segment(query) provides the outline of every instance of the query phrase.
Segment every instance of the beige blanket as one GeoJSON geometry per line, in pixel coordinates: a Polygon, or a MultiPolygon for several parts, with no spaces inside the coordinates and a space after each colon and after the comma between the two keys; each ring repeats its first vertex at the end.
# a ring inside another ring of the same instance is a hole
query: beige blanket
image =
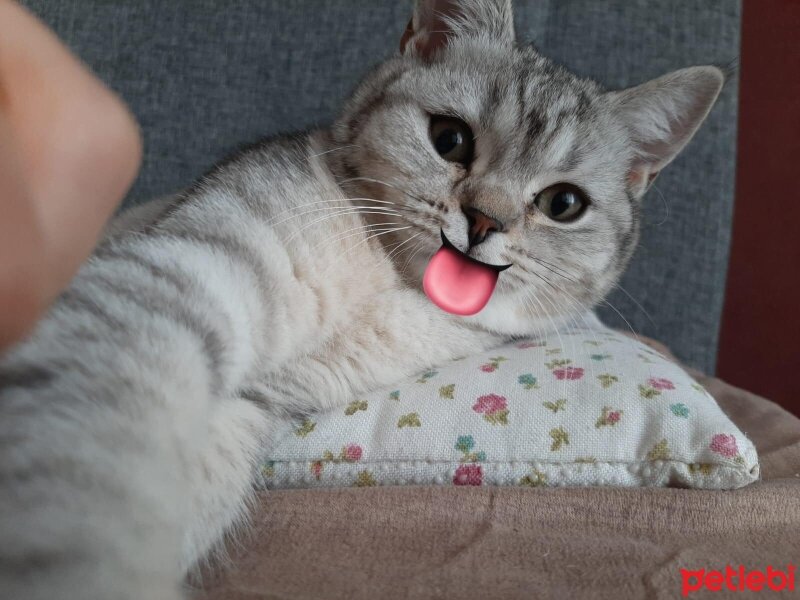
{"type": "MultiPolygon", "coordinates": [[[[606,598],[666,598],[681,597],[681,569],[724,569],[727,564],[762,570],[768,565],[785,569],[788,562],[800,567],[800,420],[770,402],[716,380],[695,374],[729,415],[755,443],[761,458],[763,481],[740,490],[728,492],[669,489],[560,489],[440,487],[409,487],[282,491],[261,494],[253,533],[231,552],[231,562],[203,574],[204,589],[197,597],[218,600],[455,598],[459,599],[606,598]]],[[[689,598],[720,598],[732,593],[699,591],[689,598]]],[[[735,597],[765,597],[776,592],[736,592],[735,597]]]]}

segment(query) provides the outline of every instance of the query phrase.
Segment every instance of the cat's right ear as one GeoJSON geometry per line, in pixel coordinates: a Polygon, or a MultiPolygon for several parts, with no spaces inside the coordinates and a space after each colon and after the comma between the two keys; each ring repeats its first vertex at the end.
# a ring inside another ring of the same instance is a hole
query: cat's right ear
{"type": "Polygon", "coordinates": [[[509,46],[514,43],[513,13],[510,0],[416,0],[413,16],[400,40],[400,50],[402,54],[419,56],[428,61],[452,38],[464,36],[480,37],[509,46]]]}

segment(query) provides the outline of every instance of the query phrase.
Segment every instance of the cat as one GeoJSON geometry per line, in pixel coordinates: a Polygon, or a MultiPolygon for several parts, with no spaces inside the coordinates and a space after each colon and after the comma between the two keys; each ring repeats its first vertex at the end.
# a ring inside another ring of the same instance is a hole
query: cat
{"type": "Polygon", "coordinates": [[[572,74],[515,39],[510,0],[418,0],[398,53],[374,69],[357,88],[330,128],[265,140],[227,159],[180,194],[144,206],[120,217],[31,336],[0,360],[0,597],[20,600],[67,598],[95,599],[180,598],[183,575],[228,533],[246,524],[254,465],[277,424],[290,415],[339,407],[357,393],[398,381],[423,369],[570,322],[592,322],[591,310],[618,280],[637,244],[642,197],[655,177],[689,141],[714,104],[725,78],[713,65],[685,68],[630,89],[612,91],[572,74]],[[499,273],[487,306],[472,316],[451,315],[429,300],[422,287],[431,259],[444,245],[458,259],[499,273]]]}

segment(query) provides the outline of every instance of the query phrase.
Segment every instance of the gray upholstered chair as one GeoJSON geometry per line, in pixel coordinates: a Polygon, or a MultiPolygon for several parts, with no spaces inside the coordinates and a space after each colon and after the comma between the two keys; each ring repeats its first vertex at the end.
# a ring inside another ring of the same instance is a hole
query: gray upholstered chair
{"type": "MultiPolygon", "coordinates": [[[[144,131],[146,153],[143,168],[127,202],[134,203],[181,188],[238,145],[271,134],[326,123],[362,74],[373,64],[395,50],[410,13],[410,3],[383,0],[24,0],[113,88],[131,105],[144,131]]],[[[640,332],[664,341],[687,363],[713,372],[727,266],[733,199],[737,85],[730,80],[714,112],[690,146],[659,179],[647,198],[643,243],[623,283],[625,291],[617,290],[600,312],[607,322],[625,328],[617,310],[640,332]]],[[[533,41],[547,55],[614,88],[636,83],[674,68],[700,63],[731,64],[739,50],[740,0],[661,0],[516,0],[518,39],[533,41]]]]}

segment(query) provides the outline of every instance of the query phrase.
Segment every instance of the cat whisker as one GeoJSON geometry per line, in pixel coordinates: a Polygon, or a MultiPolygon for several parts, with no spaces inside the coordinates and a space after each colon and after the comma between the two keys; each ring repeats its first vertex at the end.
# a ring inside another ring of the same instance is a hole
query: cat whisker
{"type": "Polygon", "coordinates": [[[617,283],[614,286],[624,293],[642,312],[647,318],[654,328],[658,328],[655,322],[651,316],[638,300],[631,295],[621,284],[617,283]]]}
{"type": "MultiPolygon", "coordinates": [[[[574,283],[580,285],[580,282],[576,279],[547,266],[546,261],[533,257],[529,257],[533,260],[549,271],[574,283]]],[[[618,282],[615,286],[628,296],[628,297],[645,315],[653,326],[656,327],[656,324],[650,315],[644,308],[628,291],[623,288],[618,282]]],[[[623,319],[633,335],[638,339],[638,335],[629,322],[616,307],[612,306],[608,299],[602,298],[601,302],[607,305],[619,315],[623,319]]],[[[554,267],[561,271],[568,272],[562,268],[554,267]]]]}
{"type": "Polygon", "coordinates": [[[423,239],[417,241],[408,257],[400,270],[401,272],[405,271],[418,253],[424,246],[425,240],[423,239]]]}
{"type": "MultiPolygon", "coordinates": [[[[567,327],[567,334],[572,335],[581,329],[581,323],[587,327],[586,316],[586,307],[573,296],[564,290],[561,291],[567,295],[567,299],[559,298],[560,302],[566,301],[568,306],[572,308],[565,313],[557,311],[560,316],[568,320],[564,323],[567,327]],[[573,330],[569,330],[570,323],[575,326],[573,330]],[[581,322],[577,321],[580,316],[581,322]]],[[[589,364],[592,380],[595,378],[594,362],[590,360],[589,364]]],[[[592,339],[596,345],[598,341],[596,334],[592,328],[588,328],[592,331],[592,339]]],[[[574,354],[577,348],[574,339],[570,353],[574,354]]],[[[555,309],[555,303],[553,299],[549,299],[550,303],[555,309]]],[[[550,295],[545,289],[544,294],[547,299],[550,295]]]]}
{"type": "Polygon", "coordinates": [[[382,223],[371,223],[348,229],[342,232],[339,232],[316,243],[311,249],[315,251],[321,245],[330,243],[332,244],[362,234],[367,230],[367,233],[374,231],[378,231],[378,229],[370,229],[385,226],[402,225],[398,222],[384,222],[382,223]]]}
{"type": "Polygon", "coordinates": [[[413,199],[428,205],[430,206],[434,206],[434,202],[415,195],[397,186],[384,181],[378,180],[377,179],[360,176],[359,177],[355,177],[338,182],[341,185],[355,181],[364,181],[386,186],[399,192],[413,199]]]}
{"type": "MultiPolygon", "coordinates": [[[[621,312],[606,299],[603,298],[599,301],[608,306],[623,320],[633,336],[637,341],[641,341],[638,334],[627,319],[623,316],[621,312]]],[[[572,297],[570,293],[565,290],[561,289],[563,293],[571,297],[572,297]]],[[[548,281],[547,278],[540,275],[536,275],[548,281]]]]}
{"type": "MultiPolygon", "coordinates": [[[[563,348],[565,345],[561,334],[560,329],[542,303],[538,296],[535,296],[532,291],[528,291],[524,297],[529,307],[530,305],[535,315],[536,308],[533,304],[535,301],[541,310],[541,316],[547,319],[550,324],[551,328],[555,333],[559,341],[559,346],[563,348]]],[[[562,385],[562,391],[566,391],[566,380],[562,385]]]]}
{"type": "Polygon", "coordinates": [[[601,299],[602,303],[610,307],[624,322],[636,340],[641,342],[638,333],[634,329],[630,323],[614,305],[606,299],[601,299]]]}
{"type": "Polygon", "coordinates": [[[655,224],[656,227],[660,226],[667,222],[669,218],[670,214],[670,208],[668,203],[664,195],[658,187],[653,183],[651,188],[657,192],[664,206],[665,210],[665,216],[660,222],[655,224]]]}
{"type": "MultiPolygon", "coordinates": [[[[403,226],[405,227],[394,228],[378,232],[367,236],[362,240],[350,247],[345,250],[342,256],[345,256],[358,247],[367,242],[371,239],[403,230],[411,228],[411,226],[403,226]]],[[[322,274],[321,272],[321,277],[325,276],[329,270],[336,263],[332,263],[322,274]]],[[[370,272],[373,270],[371,268],[370,272]]]]}
{"type": "Polygon", "coordinates": [[[348,252],[353,249],[367,242],[371,239],[383,235],[409,229],[412,227],[410,226],[404,226],[402,227],[394,228],[371,235],[368,236],[363,240],[359,242],[349,249],[348,248],[348,252]]]}
{"type": "Polygon", "coordinates": [[[371,273],[376,268],[390,261],[393,257],[398,255],[399,249],[416,238],[423,234],[423,232],[419,232],[405,240],[401,240],[398,244],[379,261],[374,265],[370,271],[371,273]]]}
{"type": "Polygon", "coordinates": [[[309,155],[308,159],[314,158],[345,149],[350,148],[356,148],[360,146],[353,144],[348,144],[320,152],[315,154],[309,155]]]}
{"type": "MultiPolygon", "coordinates": [[[[350,208],[354,201],[363,201],[394,205],[395,203],[388,201],[378,200],[370,198],[341,198],[343,199],[323,200],[309,203],[291,208],[284,211],[265,221],[265,224],[275,226],[305,215],[326,210],[333,210],[350,208]],[[308,207],[314,205],[336,203],[345,203],[340,206],[329,206],[319,207],[290,216],[282,220],[276,222],[276,220],[283,216],[288,212],[294,212],[308,207]]],[[[385,206],[378,206],[374,207],[370,206],[370,208],[379,208],[389,210],[396,210],[385,206]]]]}
{"type": "Polygon", "coordinates": [[[331,218],[335,218],[348,215],[365,214],[373,214],[385,216],[396,217],[401,216],[399,213],[373,210],[362,210],[362,208],[371,208],[369,207],[351,207],[346,209],[342,209],[336,213],[324,215],[323,217],[314,220],[301,227],[286,238],[281,241],[286,244],[287,244],[306,229],[331,218]]]}
{"type": "Polygon", "coordinates": [[[540,258],[536,257],[513,246],[509,248],[510,250],[539,264],[546,269],[576,284],[581,285],[579,281],[569,275],[565,275],[565,273],[569,273],[566,269],[540,258]]]}

